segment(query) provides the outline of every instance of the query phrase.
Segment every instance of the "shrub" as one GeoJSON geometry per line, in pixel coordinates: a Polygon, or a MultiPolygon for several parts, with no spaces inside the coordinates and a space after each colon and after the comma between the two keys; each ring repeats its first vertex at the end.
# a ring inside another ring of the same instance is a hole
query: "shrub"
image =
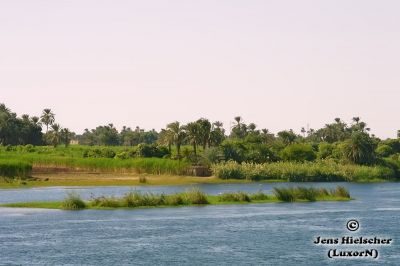
{"type": "Polygon", "coordinates": [[[284,160],[291,161],[303,162],[306,161],[312,161],[316,159],[316,156],[314,151],[313,150],[311,145],[299,143],[295,143],[290,145],[289,144],[286,148],[285,147],[281,153],[281,155],[284,160]]]}
{"type": "Polygon", "coordinates": [[[66,210],[78,210],[86,208],[86,204],[85,203],[80,197],[78,194],[71,192],[72,193],[68,193],[66,198],[63,200],[62,204],[62,208],[66,210]]]}
{"type": "Polygon", "coordinates": [[[394,151],[392,147],[388,145],[385,144],[379,145],[376,149],[377,156],[378,155],[382,157],[388,157],[393,154],[394,154],[394,151]]]}
{"type": "Polygon", "coordinates": [[[333,145],[329,143],[323,142],[318,145],[318,150],[317,157],[320,159],[326,159],[332,157],[334,149],[334,145],[333,145]]]}

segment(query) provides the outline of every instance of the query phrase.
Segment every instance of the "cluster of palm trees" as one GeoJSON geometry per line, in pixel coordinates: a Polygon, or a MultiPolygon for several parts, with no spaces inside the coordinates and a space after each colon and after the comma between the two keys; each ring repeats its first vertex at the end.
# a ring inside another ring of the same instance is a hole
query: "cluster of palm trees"
{"type": "Polygon", "coordinates": [[[197,149],[200,145],[204,150],[212,146],[216,146],[220,145],[225,138],[225,134],[222,123],[218,121],[211,123],[208,119],[202,118],[196,121],[190,122],[184,125],[177,121],[171,123],[167,125],[166,129],[162,129],[159,135],[159,143],[168,146],[170,152],[171,150],[171,146],[174,145],[176,146],[177,156],[180,157],[181,155],[181,146],[185,143],[190,143],[193,147],[193,152],[196,157],[197,155],[197,149]]]}
{"type": "Polygon", "coordinates": [[[73,133],[67,128],[62,128],[59,123],[55,123],[55,115],[50,108],[45,108],[42,113],[40,120],[41,123],[46,126],[46,132],[44,138],[46,143],[50,144],[56,147],[58,145],[63,142],[67,147],[73,135],[73,133]],[[49,132],[49,125],[51,130],[49,132]]]}

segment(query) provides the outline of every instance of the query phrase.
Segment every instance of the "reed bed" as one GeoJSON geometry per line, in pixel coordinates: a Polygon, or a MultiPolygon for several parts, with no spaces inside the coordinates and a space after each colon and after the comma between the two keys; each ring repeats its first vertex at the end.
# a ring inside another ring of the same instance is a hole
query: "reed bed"
{"type": "Polygon", "coordinates": [[[11,159],[6,159],[0,158],[0,176],[4,177],[13,178],[17,177],[22,179],[30,177],[32,172],[32,165],[31,163],[19,160],[11,159]]]}
{"type": "Polygon", "coordinates": [[[212,165],[212,169],[214,176],[224,179],[236,179],[259,180],[280,180],[292,182],[313,182],[336,181],[344,181],[351,182],[381,179],[391,180],[395,179],[395,174],[394,170],[388,167],[380,166],[364,166],[348,164],[340,164],[333,161],[323,161],[298,163],[294,162],[280,162],[263,164],[245,163],[240,164],[232,161],[212,165]]]}

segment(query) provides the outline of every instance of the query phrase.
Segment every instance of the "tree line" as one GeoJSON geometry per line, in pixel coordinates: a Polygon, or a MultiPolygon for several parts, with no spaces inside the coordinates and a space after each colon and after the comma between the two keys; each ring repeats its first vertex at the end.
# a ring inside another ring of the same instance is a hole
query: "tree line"
{"type": "MultiPolygon", "coordinates": [[[[50,109],[44,109],[40,116],[30,116],[25,114],[19,117],[4,105],[0,103],[0,145],[51,145],[55,146],[63,144],[67,147],[72,139],[83,145],[116,146],[129,146],[147,145],[167,147],[170,157],[174,153],[175,158],[185,158],[197,162],[205,157],[210,161],[232,160],[238,162],[248,162],[261,163],[279,161],[312,161],[318,159],[330,159],[360,164],[372,164],[377,163],[383,158],[394,157],[398,159],[400,151],[400,131],[397,132],[397,139],[382,140],[370,133],[370,129],[365,122],[355,116],[349,124],[338,118],[318,130],[301,128],[299,135],[291,129],[281,131],[275,134],[266,129],[258,129],[254,123],[245,124],[240,116],[234,118],[235,123],[227,135],[222,123],[218,121],[212,122],[204,118],[184,124],[177,121],[170,123],[163,129],[159,131],[153,130],[147,131],[138,127],[133,129],[125,126],[120,131],[111,124],[100,126],[90,130],[86,128],[83,134],[78,135],[72,132],[67,128],[62,128],[56,121],[54,112],[50,109]],[[186,148],[190,145],[191,149],[186,148]]],[[[165,155],[165,151],[159,154],[165,155]]]]}

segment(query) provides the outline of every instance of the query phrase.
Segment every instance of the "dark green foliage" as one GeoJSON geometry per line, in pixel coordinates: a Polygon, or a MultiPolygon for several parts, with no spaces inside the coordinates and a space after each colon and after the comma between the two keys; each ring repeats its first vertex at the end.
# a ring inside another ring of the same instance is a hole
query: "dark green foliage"
{"type": "Polygon", "coordinates": [[[116,154],[115,151],[110,148],[94,148],[92,149],[86,149],[83,153],[83,157],[86,158],[114,158],[116,154]]]}
{"type": "Polygon", "coordinates": [[[82,200],[78,194],[74,193],[68,193],[67,197],[63,200],[62,204],[62,208],[66,210],[78,210],[86,208],[86,203],[82,200]]]}
{"type": "Polygon", "coordinates": [[[0,145],[27,145],[25,144],[42,145],[42,129],[40,125],[38,117],[30,117],[27,115],[23,115],[19,119],[16,114],[11,112],[4,104],[0,104],[0,145]]]}
{"type": "Polygon", "coordinates": [[[286,147],[281,153],[281,157],[285,160],[290,161],[304,162],[305,161],[312,161],[316,159],[316,155],[312,148],[312,146],[308,144],[296,143],[295,144],[291,144],[286,147]]]}
{"type": "Polygon", "coordinates": [[[352,134],[350,139],[345,142],[344,151],[344,155],[347,160],[353,163],[366,165],[370,165],[374,163],[376,159],[375,152],[376,145],[372,139],[367,133],[361,132],[356,132],[352,134]]]}
{"type": "Polygon", "coordinates": [[[378,156],[385,157],[389,157],[389,156],[394,154],[395,153],[393,148],[390,146],[386,144],[380,144],[376,149],[376,153],[378,156]]]}
{"type": "Polygon", "coordinates": [[[154,144],[142,144],[144,143],[140,144],[136,147],[136,156],[141,157],[148,157],[146,158],[153,157],[162,158],[170,154],[168,149],[167,148],[162,146],[158,146],[154,144]]]}

